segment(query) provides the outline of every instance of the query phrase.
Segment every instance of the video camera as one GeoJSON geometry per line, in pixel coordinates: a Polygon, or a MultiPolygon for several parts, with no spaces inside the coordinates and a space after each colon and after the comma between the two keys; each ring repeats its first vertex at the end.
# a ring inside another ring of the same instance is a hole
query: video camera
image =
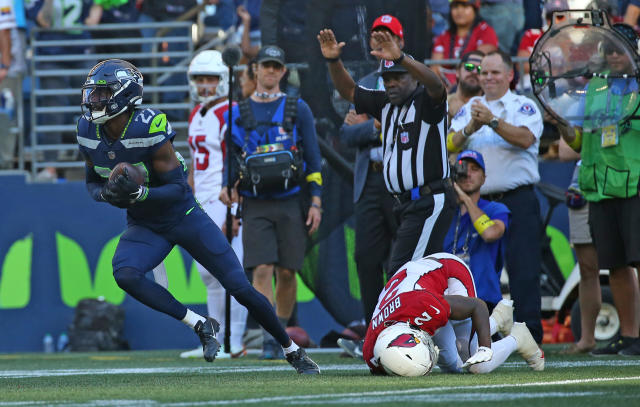
{"type": "Polygon", "coordinates": [[[453,166],[452,169],[452,174],[455,181],[458,181],[463,179],[467,177],[468,171],[468,164],[466,160],[457,160],[453,166]]]}

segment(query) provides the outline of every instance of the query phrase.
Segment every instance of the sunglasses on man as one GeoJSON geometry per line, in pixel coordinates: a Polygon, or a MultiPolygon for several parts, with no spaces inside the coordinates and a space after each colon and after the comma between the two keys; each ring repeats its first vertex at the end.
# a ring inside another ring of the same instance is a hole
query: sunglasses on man
{"type": "Polygon", "coordinates": [[[482,69],[480,65],[469,62],[463,64],[463,68],[468,72],[472,72],[477,69],[477,73],[480,73],[482,69]]]}

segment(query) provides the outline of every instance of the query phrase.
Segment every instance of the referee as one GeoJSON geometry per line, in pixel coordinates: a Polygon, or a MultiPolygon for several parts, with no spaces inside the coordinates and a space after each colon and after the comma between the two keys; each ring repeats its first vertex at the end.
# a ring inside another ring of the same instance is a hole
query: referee
{"type": "Polygon", "coordinates": [[[396,238],[391,249],[388,272],[390,276],[407,261],[419,259],[429,254],[442,251],[444,238],[452,221],[456,208],[456,196],[451,184],[446,145],[446,89],[438,76],[423,64],[404,54],[388,32],[373,32],[372,36],[381,46],[370,53],[381,59],[380,71],[385,90],[372,90],[356,85],[339,58],[344,42],[337,43],[332,30],[324,29],[318,35],[322,53],[329,64],[329,72],[336,88],[344,99],[354,103],[357,113],[367,113],[380,121],[383,150],[383,174],[387,190],[394,196],[397,202],[394,209],[399,221],[396,238]]]}

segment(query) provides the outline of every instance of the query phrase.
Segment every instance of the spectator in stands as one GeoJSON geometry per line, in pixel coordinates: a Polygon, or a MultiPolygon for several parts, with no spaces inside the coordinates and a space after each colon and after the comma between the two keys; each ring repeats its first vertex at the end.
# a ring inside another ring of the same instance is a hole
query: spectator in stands
{"type": "MultiPolygon", "coordinates": [[[[231,167],[225,170],[225,180],[223,185],[235,185],[241,170],[244,182],[237,186],[243,198],[243,228],[244,268],[253,269],[253,286],[273,303],[274,295],[272,284],[275,269],[276,280],[275,293],[276,312],[282,325],[286,326],[295,305],[297,288],[296,271],[302,268],[306,246],[305,225],[311,235],[319,226],[322,215],[321,200],[322,184],[320,151],[317,142],[313,117],[308,105],[301,99],[288,97],[280,92],[279,83],[286,71],[284,51],[271,45],[261,48],[257,60],[257,88],[250,98],[243,101],[232,109],[232,120],[239,125],[233,127],[232,145],[234,157],[243,157],[250,162],[260,161],[260,153],[282,153],[281,158],[296,157],[297,167],[304,170],[289,182],[286,171],[281,169],[280,161],[264,161],[264,166],[255,169],[250,163],[244,168],[231,167]],[[311,204],[303,215],[301,189],[297,181],[299,176],[305,176],[309,187],[311,204]]],[[[272,336],[265,331],[262,358],[267,359],[283,358],[282,352],[272,336]]],[[[219,199],[228,206],[238,197],[223,186],[219,199]]]]}
{"type": "MultiPolygon", "coordinates": [[[[61,46],[48,46],[35,48],[35,55],[51,57],[55,55],[80,54],[87,54],[90,50],[89,32],[71,28],[90,23],[87,19],[93,0],[83,0],[78,4],[79,8],[74,8],[74,13],[65,14],[65,3],[61,0],[36,0],[28,4],[27,16],[36,22],[39,27],[46,28],[70,28],[69,31],[42,31],[36,34],[36,40],[87,40],[85,45],[61,46]],[[66,18],[56,18],[56,16],[66,16],[66,18]]],[[[78,89],[78,93],[85,78],[80,75],[63,75],[59,76],[40,76],[40,88],[45,90],[78,89]]],[[[91,66],[91,61],[60,61],[52,60],[36,63],[36,69],[40,71],[79,69],[86,72],[91,66]]],[[[62,114],[58,112],[51,114],[39,114],[39,125],[63,125],[76,123],[72,114],[62,114]]],[[[64,94],[55,94],[42,97],[42,107],[65,107],[77,105],[75,98],[64,94]]],[[[64,140],[60,131],[54,132],[43,132],[38,134],[38,145],[52,145],[61,144],[64,140]]],[[[58,177],[55,167],[48,167],[39,172],[38,180],[52,181],[58,177]]],[[[58,161],[58,151],[44,151],[44,159],[48,162],[58,161]]],[[[75,133],[70,133],[75,138],[75,133]]]]}
{"type": "MultiPolygon", "coordinates": [[[[449,24],[449,29],[435,39],[431,58],[436,60],[447,59],[456,59],[468,52],[475,50],[479,50],[485,53],[496,50],[498,46],[498,39],[494,30],[488,23],[482,20],[478,12],[480,5],[479,0],[455,0],[450,3],[449,24]]],[[[434,70],[444,78],[449,91],[456,82],[456,73],[454,67],[450,65],[434,66],[434,70]]]]}
{"type": "Polygon", "coordinates": [[[205,9],[204,14],[204,25],[207,27],[217,27],[226,31],[232,26],[234,25],[235,20],[234,16],[236,8],[234,4],[234,0],[211,0],[205,9]]]}
{"type": "Polygon", "coordinates": [[[243,44],[246,29],[245,26],[245,21],[249,23],[249,31],[248,35],[250,45],[247,50],[257,46],[257,50],[253,50],[246,54],[246,58],[249,59],[256,56],[259,49],[265,42],[261,40],[260,22],[261,20],[261,10],[262,0],[234,0],[235,10],[236,14],[239,18],[236,23],[236,34],[232,41],[238,44],[243,44]],[[246,12],[248,16],[243,14],[246,12]]]}
{"type": "MultiPolygon", "coordinates": [[[[567,10],[570,8],[567,3],[567,0],[552,0],[545,3],[544,9],[545,17],[545,26],[542,28],[530,28],[525,31],[520,42],[517,52],[517,57],[530,57],[537,41],[548,28],[551,24],[554,11],[567,10]]],[[[531,85],[529,73],[530,67],[528,61],[523,63],[523,69],[524,75],[518,80],[517,90],[523,93],[531,93],[531,85]]]]}
{"type": "MultiPolygon", "coordinates": [[[[515,42],[518,40],[520,34],[524,27],[525,17],[522,0],[483,0],[479,12],[480,17],[493,27],[497,36],[500,49],[510,55],[515,42]]],[[[538,7],[538,13],[540,12],[538,7]]]]}
{"type": "Polygon", "coordinates": [[[431,19],[432,23],[431,30],[433,37],[431,38],[436,38],[449,28],[449,23],[448,18],[450,9],[450,5],[448,0],[430,0],[429,2],[431,14],[431,19]]]}
{"type": "Polygon", "coordinates": [[[542,117],[533,100],[512,93],[508,87],[514,75],[510,56],[502,51],[493,51],[483,58],[480,83],[485,95],[472,98],[457,114],[450,125],[455,134],[450,136],[448,146],[455,149],[466,148],[480,152],[485,158],[487,180],[481,189],[482,198],[505,204],[511,212],[511,220],[507,238],[506,262],[511,296],[514,302],[516,320],[526,322],[538,344],[542,339],[542,331],[540,310],[541,302],[539,278],[541,257],[539,243],[541,239],[542,227],[539,203],[532,186],[540,180],[538,169],[538,147],[542,129],[542,117]]]}
{"type": "MultiPolygon", "coordinates": [[[[159,22],[171,22],[181,19],[195,22],[197,13],[192,14],[188,13],[197,7],[197,0],[143,0],[141,10],[138,19],[140,23],[159,22]]],[[[174,86],[186,86],[187,82],[184,73],[174,66],[184,58],[182,57],[170,57],[164,53],[171,52],[185,52],[189,51],[186,38],[190,37],[190,27],[168,29],[163,35],[169,37],[183,37],[186,41],[176,41],[155,43],[156,48],[160,55],[157,59],[158,66],[166,68],[168,73],[174,70],[170,77],[157,85],[174,86]]],[[[182,103],[187,96],[186,92],[162,92],[161,103],[182,103]]],[[[179,121],[184,119],[182,110],[163,109],[170,120],[179,121]]],[[[139,30],[144,38],[156,37],[158,29],[154,28],[143,28],[139,30]]],[[[142,46],[143,52],[150,53],[154,46],[150,43],[142,46]]],[[[215,0],[205,0],[209,3],[215,0]]]]}
{"type": "Polygon", "coordinates": [[[481,199],[480,190],[486,179],[483,155],[474,150],[466,150],[458,154],[454,168],[455,181],[454,186],[458,196],[459,204],[454,220],[444,241],[444,250],[457,256],[469,266],[474,278],[476,289],[477,297],[486,302],[490,311],[494,308],[502,298],[500,286],[500,275],[502,271],[505,241],[504,236],[509,223],[509,210],[504,204],[481,199]]]}
{"type": "Polygon", "coordinates": [[[462,56],[457,68],[457,83],[456,92],[448,94],[448,108],[449,122],[456,115],[460,108],[468,102],[471,97],[482,95],[482,90],[480,86],[479,77],[481,70],[481,62],[484,55],[483,51],[476,50],[467,53],[462,56]]]}
{"type": "Polygon", "coordinates": [[[237,13],[241,20],[243,29],[242,32],[241,48],[243,56],[240,62],[244,63],[255,58],[260,48],[260,42],[251,40],[250,32],[251,22],[251,15],[244,6],[238,6],[237,13]]]}
{"type": "Polygon", "coordinates": [[[640,0],[630,0],[627,5],[626,10],[622,11],[624,17],[623,22],[630,25],[635,28],[633,29],[638,29],[638,21],[640,18],[640,0]]]}
{"type": "MultiPolygon", "coordinates": [[[[108,24],[133,24],[138,21],[139,16],[139,12],[136,6],[136,0],[94,0],[94,5],[91,7],[89,15],[86,21],[87,25],[108,24]]],[[[95,45],[95,52],[100,54],[103,53],[119,54],[126,53],[138,53],[142,50],[139,44],[127,44],[125,39],[122,43],[114,45],[95,45]]],[[[91,33],[92,38],[97,39],[108,39],[119,38],[124,39],[131,38],[135,38],[139,36],[139,30],[135,29],[119,29],[115,30],[102,31],[96,30],[91,33]]],[[[139,64],[131,58],[126,58],[136,65],[139,64]]]]}
{"type": "MultiPolygon", "coordinates": [[[[287,58],[286,63],[304,63],[309,62],[309,56],[307,32],[307,10],[309,6],[309,0],[262,0],[260,29],[262,42],[276,44],[283,49],[287,58]]],[[[307,70],[289,69],[283,80],[283,86],[289,94],[301,93],[302,82],[308,78],[307,70]]]]}
{"type": "Polygon", "coordinates": [[[24,44],[19,35],[17,21],[17,12],[24,14],[24,10],[16,10],[12,0],[1,0],[0,5],[1,12],[0,16],[0,93],[6,89],[11,92],[11,98],[3,98],[3,102],[0,106],[0,112],[4,113],[0,117],[1,128],[0,135],[0,169],[14,167],[17,134],[12,134],[9,121],[14,112],[10,102],[22,97],[22,76],[25,70],[24,53],[24,44]]]}
{"type": "MultiPolygon", "coordinates": [[[[579,294],[581,335],[578,341],[573,343],[563,350],[565,354],[588,353],[596,347],[595,333],[596,321],[600,310],[602,301],[597,253],[593,241],[588,223],[589,213],[589,205],[579,188],[578,181],[580,166],[580,161],[577,161],[571,183],[568,189],[566,204],[568,208],[570,241],[575,251],[580,270],[579,294]]],[[[580,155],[570,148],[565,141],[561,138],[559,149],[559,158],[564,161],[580,159],[580,155]]]]}

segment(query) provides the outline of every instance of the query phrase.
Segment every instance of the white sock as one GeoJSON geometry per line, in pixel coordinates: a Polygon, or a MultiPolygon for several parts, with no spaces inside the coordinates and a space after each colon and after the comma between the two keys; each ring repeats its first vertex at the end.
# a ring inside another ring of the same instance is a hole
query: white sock
{"type": "Polygon", "coordinates": [[[292,339],[291,344],[289,347],[283,347],[283,348],[285,355],[298,350],[299,348],[299,347],[292,339]]]}
{"type": "Polygon", "coordinates": [[[469,369],[469,371],[475,374],[484,373],[489,373],[501,365],[516,349],[517,344],[515,338],[510,335],[498,341],[492,343],[491,348],[493,352],[492,360],[472,365],[469,369]]]}
{"type": "Polygon", "coordinates": [[[181,321],[192,328],[194,328],[197,322],[200,321],[205,322],[206,318],[194,312],[187,308],[187,312],[185,316],[181,321]]]}
{"type": "Polygon", "coordinates": [[[493,335],[497,332],[498,328],[496,320],[491,316],[489,317],[490,329],[490,333],[491,337],[493,335]]]}

